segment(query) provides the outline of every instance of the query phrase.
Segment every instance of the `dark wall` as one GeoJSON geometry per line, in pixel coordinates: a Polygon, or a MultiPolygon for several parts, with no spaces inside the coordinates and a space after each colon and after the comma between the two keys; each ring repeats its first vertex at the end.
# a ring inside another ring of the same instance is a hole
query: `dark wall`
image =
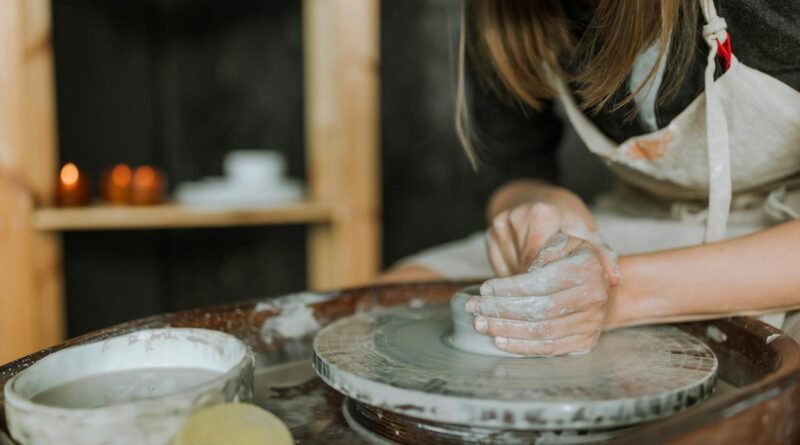
{"type": "MultiPolygon", "coordinates": [[[[172,183],[220,174],[223,155],[233,149],[278,149],[288,157],[291,176],[304,177],[302,64],[300,2],[230,1],[58,0],[52,2],[56,66],[60,150],[62,160],[74,161],[96,178],[102,169],[119,162],[153,164],[165,170],[172,183]]],[[[305,288],[305,235],[303,227],[267,227],[261,228],[66,233],[64,243],[68,327],[71,335],[152,313],[278,294],[305,288]]]]}
{"type": "MultiPolygon", "coordinates": [[[[96,176],[101,169],[119,162],[156,164],[167,172],[173,183],[220,173],[222,156],[230,150],[247,148],[280,150],[288,157],[292,176],[304,177],[301,21],[300,1],[232,0],[53,0],[53,11],[61,159],[74,161],[96,176]]],[[[453,132],[453,103],[459,2],[451,0],[400,0],[381,3],[381,100],[384,245],[385,265],[428,246],[462,237],[482,227],[485,200],[503,178],[502,172],[484,169],[479,176],[470,169],[453,132]]],[[[65,235],[66,288],[71,335],[152,313],[284,293],[305,288],[304,231],[303,227],[267,227],[259,228],[73,233],[65,235]]],[[[573,169],[566,179],[578,179],[577,188],[591,195],[597,187],[573,169]]]]}
{"type": "Polygon", "coordinates": [[[229,150],[254,148],[280,150],[288,157],[291,175],[304,176],[302,58],[299,2],[172,0],[60,0],[52,2],[59,115],[59,130],[62,159],[75,161],[92,173],[118,162],[153,163],[165,169],[174,182],[221,173],[221,160],[229,150]]]}
{"type": "Polygon", "coordinates": [[[458,13],[460,2],[444,0],[382,1],[381,22],[382,29],[381,44],[382,120],[384,231],[385,259],[388,265],[400,258],[435,244],[465,236],[480,228],[484,219],[484,204],[492,188],[486,175],[478,176],[472,170],[458,143],[453,127],[453,107],[455,92],[456,42],[459,24],[458,13]]]}

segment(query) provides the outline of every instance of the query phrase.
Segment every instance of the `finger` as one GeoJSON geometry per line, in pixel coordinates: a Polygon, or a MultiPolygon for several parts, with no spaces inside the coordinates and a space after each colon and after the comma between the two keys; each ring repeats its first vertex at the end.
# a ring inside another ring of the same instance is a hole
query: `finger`
{"type": "Polygon", "coordinates": [[[495,337],[494,342],[495,346],[504,351],[515,354],[530,356],[554,356],[575,353],[585,352],[591,349],[597,344],[598,335],[587,335],[583,334],[554,340],[525,340],[502,337],[495,337]]]}
{"type": "Polygon", "coordinates": [[[527,321],[540,321],[558,318],[574,313],[601,308],[607,301],[608,297],[604,289],[600,288],[593,293],[582,287],[568,289],[549,296],[503,297],[475,297],[470,300],[468,307],[472,313],[486,317],[527,321]]]}
{"type": "Polygon", "coordinates": [[[603,237],[597,232],[592,232],[588,238],[586,238],[595,248],[599,255],[602,262],[608,278],[609,284],[612,287],[619,285],[622,279],[619,264],[619,256],[605,241],[603,237]]]}
{"type": "Polygon", "coordinates": [[[536,203],[530,206],[521,206],[512,211],[509,218],[516,233],[522,238],[518,239],[520,266],[526,268],[533,260],[545,243],[561,230],[561,214],[555,206],[544,203],[536,203]]]}
{"type": "Polygon", "coordinates": [[[586,312],[580,312],[544,321],[535,322],[479,316],[474,318],[473,327],[479,332],[494,337],[501,337],[531,340],[542,340],[555,339],[582,334],[598,334],[602,329],[603,318],[596,313],[586,312]]]}
{"type": "Polygon", "coordinates": [[[505,262],[508,266],[509,272],[513,273],[519,264],[519,260],[516,241],[509,219],[509,212],[503,212],[493,220],[490,229],[491,235],[496,240],[497,246],[502,254],[505,262]]]}
{"type": "Polygon", "coordinates": [[[545,244],[539,252],[536,258],[532,261],[528,270],[531,271],[567,257],[576,250],[582,246],[585,241],[581,239],[562,233],[557,233],[545,244]]]}
{"type": "Polygon", "coordinates": [[[525,206],[515,208],[509,212],[508,222],[511,229],[511,233],[513,237],[513,242],[516,249],[517,262],[512,269],[512,274],[516,274],[521,273],[524,266],[523,257],[528,241],[529,234],[531,226],[530,221],[525,218],[525,206]]]}
{"type": "Polygon", "coordinates": [[[523,274],[492,279],[483,283],[480,289],[481,296],[545,296],[583,284],[586,280],[594,274],[603,275],[604,271],[601,263],[597,260],[595,252],[589,249],[578,249],[568,257],[523,274]]]}
{"type": "Polygon", "coordinates": [[[499,277],[506,277],[511,275],[509,267],[503,254],[498,245],[498,243],[494,236],[491,233],[488,238],[488,243],[487,247],[489,255],[490,263],[495,273],[499,277]]]}
{"type": "Polygon", "coordinates": [[[617,253],[615,252],[605,245],[595,248],[598,252],[610,286],[614,287],[621,284],[621,275],[619,265],[619,259],[617,253]]]}

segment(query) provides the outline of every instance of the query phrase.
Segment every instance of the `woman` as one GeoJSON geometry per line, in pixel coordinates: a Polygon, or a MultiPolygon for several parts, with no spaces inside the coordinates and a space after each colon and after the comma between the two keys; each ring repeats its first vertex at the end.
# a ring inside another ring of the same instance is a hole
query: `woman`
{"type": "Polygon", "coordinates": [[[721,15],[711,0],[646,0],[548,1],[475,0],[467,5],[462,34],[457,128],[472,163],[493,162],[518,167],[531,162],[553,162],[552,148],[561,128],[554,123],[553,103],[557,103],[590,151],[605,160],[622,183],[618,190],[600,197],[591,210],[574,193],[550,183],[528,180],[514,181],[496,191],[487,208],[490,225],[486,238],[474,238],[415,256],[390,273],[385,279],[465,278],[491,272],[483,265],[488,261],[498,278],[486,281],[466,309],[475,315],[475,329],[493,337],[496,347],[513,353],[548,356],[586,350],[594,346],[602,330],[638,324],[714,318],[732,315],[768,315],[767,320],[800,339],[800,317],[783,313],[800,308],[800,134],[800,10],[794,1],[731,0],[718,2],[721,15]]]}

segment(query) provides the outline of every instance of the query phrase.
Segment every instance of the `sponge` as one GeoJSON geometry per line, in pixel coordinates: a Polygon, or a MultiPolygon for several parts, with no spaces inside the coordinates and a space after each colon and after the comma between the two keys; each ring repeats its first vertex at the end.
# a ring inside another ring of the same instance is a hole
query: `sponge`
{"type": "Polygon", "coordinates": [[[275,415],[255,405],[243,403],[227,403],[212,406],[198,411],[189,418],[173,441],[173,445],[293,445],[294,441],[287,426],[275,415]]]}

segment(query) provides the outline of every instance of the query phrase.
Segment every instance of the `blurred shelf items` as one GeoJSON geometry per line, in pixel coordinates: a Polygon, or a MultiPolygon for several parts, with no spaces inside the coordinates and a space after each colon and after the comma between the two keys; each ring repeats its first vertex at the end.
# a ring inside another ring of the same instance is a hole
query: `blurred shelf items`
{"type": "Polygon", "coordinates": [[[58,205],[67,207],[74,206],[82,206],[88,204],[91,198],[91,194],[89,186],[89,182],[85,174],[81,173],[77,166],[72,163],[67,163],[61,168],[57,183],[56,196],[56,201],[58,205]]]}
{"type": "Polygon", "coordinates": [[[201,181],[184,183],[178,186],[175,193],[176,202],[187,207],[210,209],[247,209],[269,207],[286,203],[296,203],[303,199],[304,192],[299,182],[286,178],[286,161],[280,152],[255,151],[235,151],[228,154],[224,162],[225,177],[219,178],[207,178],[201,181]]]}
{"type": "MultiPolygon", "coordinates": [[[[132,171],[130,167],[125,164],[118,164],[103,174],[100,182],[100,192],[103,200],[106,204],[117,205],[152,205],[161,203],[164,199],[166,182],[163,173],[150,166],[141,166],[132,171]]],[[[56,189],[56,205],[63,207],[69,207],[84,206],[90,203],[92,199],[90,180],[74,163],[67,163],[61,168],[56,189]]]]}
{"type": "Polygon", "coordinates": [[[174,200],[165,200],[166,179],[161,171],[150,166],[113,165],[99,178],[88,178],[75,163],[59,164],[55,117],[55,95],[49,0],[7,0],[0,2],[0,118],[0,284],[0,364],[64,340],[65,331],[61,231],[124,230],[286,224],[308,224],[308,287],[316,290],[365,283],[374,276],[380,266],[380,240],[378,162],[378,0],[303,0],[303,15],[306,118],[305,122],[308,189],[284,177],[284,160],[272,151],[233,151],[225,160],[223,177],[176,185],[174,200]],[[90,202],[93,193],[102,198],[98,203],[90,202]]]}
{"type": "Polygon", "coordinates": [[[56,207],[42,207],[34,210],[32,224],[35,229],[48,231],[103,230],[118,230],[219,227],[275,224],[328,223],[332,221],[331,207],[325,204],[305,201],[303,188],[299,182],[285,177],[286,163],[281,153],[266,151],[234,151],[227,156],[224,163],[225,178],[207,178],[201,181],[179,184],[176,189],[174,202],[164,202],[165,175],[151,166],[140,166],[133,170],[127,164],[119,164],[104,172],[100,181],[101,200],[91,205],[90,180],[72,163],[65,164],[61,169],[56,192],[56,207]]]}

